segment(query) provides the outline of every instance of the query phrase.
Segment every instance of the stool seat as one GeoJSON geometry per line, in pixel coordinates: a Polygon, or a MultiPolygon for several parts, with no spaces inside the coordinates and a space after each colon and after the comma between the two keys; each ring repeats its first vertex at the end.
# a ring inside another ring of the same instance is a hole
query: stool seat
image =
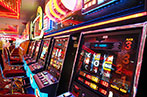
{"type": "Polygon", "coordinates": [[[10,95],[3,95],[0,97],[37,97],[35,95],[31,94],[23,94],[15,95],[17,94],[13,95],[14,94],[10,95]]]}
{"type": "Polygon", "coordinates": [[[6,78],[9,77],[24,76],[26,73],[25,71],[20,69],[21,70],[3,70],[3,73],[6,78]]]}

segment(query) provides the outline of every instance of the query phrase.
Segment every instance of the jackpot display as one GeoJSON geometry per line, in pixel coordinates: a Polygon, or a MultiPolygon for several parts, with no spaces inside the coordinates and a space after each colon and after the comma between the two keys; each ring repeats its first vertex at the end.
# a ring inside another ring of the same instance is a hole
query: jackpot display
{"type": "Polygon", "coordinates": [[[76,63],[77,67],[75,71],[75,78],[72,85],[71,90],[72,93],[77,97],[82,97],[82,95],[85,97],[94,97],[98,96],[109,97],[129,97],[133,95],[135,91],[133,90],[135,89],[137,85],[136,78],[140,74],[135,74],[136,70],[140,70],[140,66],[137,65],[138,57],[139,53],[138,53],[141,42],[141,37],[142,29],[137,28],[135,29],[131,29],[127,30],[107,32],[102,34],[100,33],[89,33],[83,34],[81,41],[81,47],[78,54],[79,56],[76,63]]]}

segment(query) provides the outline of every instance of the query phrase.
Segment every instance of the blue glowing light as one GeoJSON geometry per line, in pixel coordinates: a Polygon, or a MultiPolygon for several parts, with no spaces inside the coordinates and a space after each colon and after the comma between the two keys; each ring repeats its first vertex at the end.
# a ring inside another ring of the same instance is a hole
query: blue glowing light
{"type": "Polygon", "coordinates": [[[99,44],[99,47],[107,47],[107,44],[99,44]]]}

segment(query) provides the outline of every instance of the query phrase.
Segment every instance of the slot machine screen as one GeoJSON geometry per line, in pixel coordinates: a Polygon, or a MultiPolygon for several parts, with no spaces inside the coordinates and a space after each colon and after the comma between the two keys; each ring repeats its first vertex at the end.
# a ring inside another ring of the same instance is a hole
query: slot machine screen
{"type": "Polygon", "coordinates": [[[33,41],[32,40],[31,45],[29,49],[30,56],[32,56],[35,48],[35,41],[33,41]]]}
{"type": "Polygon", "coordinates": [[[36,42],[35,53],[34,57],[37,58],[39,50],[40,44],[41,44],[41,40],[40,40],[36,42]]]}
{"type": "Polygon", "coordinates": [[[34,38],[36,36],[40,36],[41,32],[41,30],[39,28],[39,24],[40,16],[36,21],[34,25],[34,38]]]}
{"type": "MultiPolygon", "coordinates": [[[[75,82],[78,83],[87,89],[92,91],[97,94],[102,96],[115,97],[130,97],[132,89],[133,89],[134,73],[136,70],[137,62],[136,57],[137,59],[137,52],[139,45],[141,29],[132,29],[130,30],[122,31],[105,33],[103,34],[95,34],[97,33],[83,35],[81,48],[79,54],[79,58],[77,62],[77,67],[76,71],[75,82]]],[[[78,95],[80,94],[77,92],[75,93],[73,89],[73,94],[78,95]]],[[[72,85],[76,88],[80,88],[80,86],[72,85]]]]}
{"type": "Polygon", "coordinates": [[[50,69],[51,68],[55,70],[55,72],[54,73],[50,72],[51,73],[58,79],[60,75],[60,71],[61,72],[64,59],[66,51],[66,50],[68,43],[68,38],[58,38],[56,39],[55,40],[55,41],[53,49],[51,56],[50,65],[48,69],[50,69]]]}
{"type": "Polygon", "coordinates": [[[41,58],[44,62],[47,55],[48,48],[50,44],[50,39],[45,39],[47,40],[44,40],[42,51],[40,58],[40,60],[41,58]]]}

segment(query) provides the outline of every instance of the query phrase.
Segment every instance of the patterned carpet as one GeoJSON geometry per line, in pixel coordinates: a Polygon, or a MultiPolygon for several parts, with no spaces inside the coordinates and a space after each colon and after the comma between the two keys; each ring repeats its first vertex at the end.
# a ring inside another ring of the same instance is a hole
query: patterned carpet
{"type": "Polygon", "coordinates": [[[0,72],[0,96],[3,95],[10,93],[11,93],[11,80],[10,80],[6,79],[8,80],[4,79],[3,78],[1,74],[1,70],[0,72]]]}
{"type": "Polygon", "coordinates": [[[1,68],[0,70],[0,97],[2,95],[15,94],[19,94],[24,93],[23,85],[22,78],[17,78],[9,79],[3,78],[2,74],[1,73],[1,68]]]}

